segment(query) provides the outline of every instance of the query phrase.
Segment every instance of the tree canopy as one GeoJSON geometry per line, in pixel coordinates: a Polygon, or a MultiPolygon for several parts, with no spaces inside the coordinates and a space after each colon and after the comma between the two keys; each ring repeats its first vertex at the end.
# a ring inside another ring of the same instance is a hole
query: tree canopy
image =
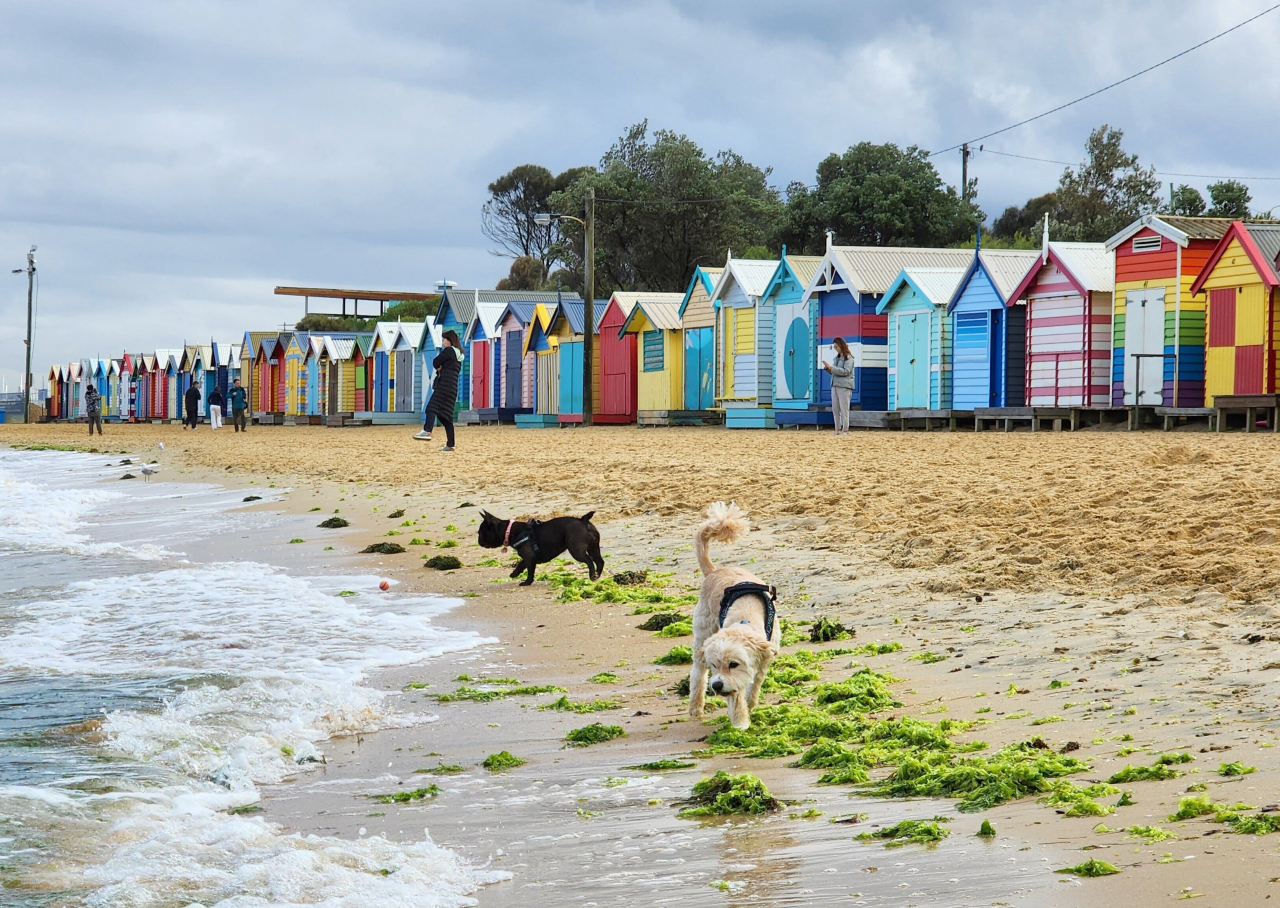
{"type": "MultiPolygon", "coordinates": [[[[926,153],[915,145],[904,149],[892,143],[878,145],[863,141],[841,154],[831,154],[818,165],[814,188],[796,182],[788,186],[788,201],[780,238],[792,252],[821,253],[825,247],[825,230],[832,229],[838,244],[884,246],[948,246],[971,235],[985,216],[974,201],[962,199],[955,188],[944,183],[926,153]]],[[[969,188],[976,191],[976,180],[969,188]]]]}
{"type": "Polygon", "coordinates": [[[364,318],[346,317],[322,314],[309,314],[295,324],[295,330],[315,332],[338,332],[371,331],[378,321],[389,321],[420,322],[437,312],[441,298],[437,295],[431,295],[422,299],[401,301],[389,304],[383,316],[364,318]]]}
{"type": "Polygon", "coordinates": [[[1051,235],[1063,240],[1096,241],[1105,240],[1138,218],[1159,209],[1161,183],[1153,168],[1141,168],[1137,155],[1126,153],[1122,147],[1123,131],[1104,124],[1091,132],[1086,142],[1086,159],[1076,168],[1067,168],[1062,174],[1056,194],[1058,201],[1056,216],[1051,218],[1051,235]]]}
{"type": "Polygon", "coordinates": [[[525,164],[516,167],[488,185],[490,197],[482,208],[482,232],[498,246],[493,253],[518,257],[533,257],[540,261],[545,272],[555,261],[555,250],[559,235],[557,225],[540,226],[534,221],[537,214],[551,211],[550,195],[574,182],[587,168],[571,168],[554,177],[550,170],[539,165],[525,164]]]}

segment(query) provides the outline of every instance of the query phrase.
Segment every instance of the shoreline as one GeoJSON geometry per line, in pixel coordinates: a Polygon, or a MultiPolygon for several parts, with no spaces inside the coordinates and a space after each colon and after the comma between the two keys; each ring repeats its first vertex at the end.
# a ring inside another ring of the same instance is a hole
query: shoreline
{"type": "MultiPolygon", "coordinates": [[[[688,837],[691,821],[673,821],[669,801],[716,767],[757,773],[783,798],[818,798],[827,817],[812,821],[777,819],[763,822],[795,842],[767,852],[744,877],[743,895],[803,877],[828,855],[864,875],[844,884],[841,899],[868,886],[867,867],[977,854],[976,825],[987,817],[1001,833],[994,847],[1030,848],[1039,859],[1024,871],[1032,903],[1122,905],[1151,892],[1209,891],[1247,903],[1268,894],[1267,840],[1221,832],[1205,839],[1203,823],[1165,822],[1189,782],[1206,782],[1214,800],[1267,804],[1280,766],[1268,687],[1275,680],[1268,629],[1276,620],[1267,602],[1232,600],[1240,587],[1142,590],[1118,595],[981,587],[982,603],[950,590],[936,571],[895,564],[831,536],[842,525],[823,516],[767,514],[756,519],[744,546],[717,554],[717,560],[765,564],[793,620],[828,615],[857,627],[854,642],[901,641],[903,651],[863,661],[907,681],[893,686],[904,716],[970,718],[989,705],[991,722],[960,737],[990,741],[992,748],[1042,734],[1056,749],[1073,740],[1095,769],[1080,778],[1091,781],[1176,747],[1194,754],[1188,777],[1131,785],[1139,805],[1103,819],[1109,824],[1162,825],[1185,839],[1152,845],[1093,830],[1099,818],[1064,818],[1030,798],[953,819],[953,836],[936,849],[886,852],[826,823],[837,802],[872,813],[867,822],[915,815],[920,802],[847,799],[848,789],[814,786],[815,771],[786,768],[786,761],[717,757],[656,783],[626,783],[659,792],[663,806],[609,801],[607,788],[583,794],[594,817],[564,816],[579,837],[615,827],[619,838],[656,822],[688,837]],[[1098,855],[1122,867],[1121,876],[1076,884],[1046,871],[1098,855]],[[1212,771],[1220,758],[1257,765],[1258,773],[1225,780],[1212,771]],[[1121,758],[1120,735],[1129,733],[1145,750],[1121,758]],[[766,865],[777,850],[792,862],[781,876],[766,865]],[[909,659],[925,650],[947,655],[933,665],[909,659]],[[1242,642],[1242,630],[1258,630],[1260,643],[1242,642]]],[[[499,779],[470,768],[428,806],[369,810],[364,790],[323,796],[343,813],[315,825],[342,832],[411,829],[419,816],[440,841],[475,861],[484,847],[509,848],[465,825],[461,801],[571,771],[604,772],[650,757],[686,755],[710,729],[683,720],[684,701],[666,691],[684,670],[651,666],[648,660],[681,640],[654,639],[622,603],[556,603],[543,582],[528,590],[498,582],[505,569],[469,567],[451,575],[421,569],[415,545],[399,556],[354,556],[414,591],[466,597],[438,623],[498,638],[500,643],[431,664],[430,679],[394,669],[370,679],[402,704],[441,715],[440,722],[418,727],[425,736],[448,733],[457,758],[473,766],[482,751],[526,747],[531,764],[499,779]],[[535,709],[552,698],[438,705],[398,688],[416,679],[448,691],[460,667],[565,687],[571,700],[620,695],[624,709],[582,717],[535,709]],[[560,751],[557,739],[566,729],[616,715],[629,737],[580,751],[560,751]],[[606,691],[584,679],[607,668],[623,677],[606,691]]],[[[341,481],[271,473],[293,489],[286,502],[259,506],[321,517],[337,508],[352,520],[353,530],[308,532],[299,555],[329,543],[343,556],[398,529],[385,513],[402,504],[424,539],[458,538],[456,552],[468,566],[491,554],[476,549],[465,500],[478,498],[476,486],[447,479],[431,496],[392,485],[341,481]]],[[[332,739],[329,767],[264,790],[264,816],[298,831],[311,831],[293,811],[320,775],[405,783],[423,763],[409,730],[382,731],[361,740],[332,739]]],[[[609,572],[640,568],[674,570],[675,583],[693,584],[692,508],[662,514],[615,506],[599,519],[609,572]]],[[[537,497],[540,511],[576,507],[570,479],[548,501],[540,491],[517,497],[508,484],[476,503],[506,516],[521,512],[537,497]]],[[[188,456],[186,478],[221,483],[227,473],[199,464],[215,450],[166,452],[164,461],[176,468],[188,456]]],[[[481,906],[508,902],[518,878],[479,891],[481,906]]],[[[478,430],[466,433],[477,440],[510,436],[478,430]]],[[[134,449],[127,426],[112,437],[134,449]]],[[[701,879],[708,903],[724,898],[701,879]]],[[[715,850],[718,827],[698,847],[715,850]]],[[[495,855],[493,870],[521,860],[495,855]]],[[[261,429],[286,439],[295,429],[261,429]]]]}

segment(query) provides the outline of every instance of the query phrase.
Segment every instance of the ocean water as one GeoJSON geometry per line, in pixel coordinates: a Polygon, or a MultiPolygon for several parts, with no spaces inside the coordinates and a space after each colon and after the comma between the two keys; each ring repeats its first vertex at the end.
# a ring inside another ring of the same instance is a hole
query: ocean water
{"type": "Polygon", "coordinates": [[[430,714],[397,714],[370,684],[371,674],[384,667],[419,663],[485,642],[475,635],[443,629],[432,621],[452,605],[445,599],[380,593],[377,578],[325,575],[313,566],[280,567],[261,559],[273,549],[259,543],[288,517],[240,510],[244,492],[175,482],[120,482],[120,459],[58,452],[0,452],[0,883],[0,904],[66,906],[350,906],[449,906],[469,904],[478,887],[497,878],[433,843],[425,829],[416,841],[289,834],[250,812],[263,786],[304,774],[324,762],[326,743],[339,736],[434,722],[430,714]]]}

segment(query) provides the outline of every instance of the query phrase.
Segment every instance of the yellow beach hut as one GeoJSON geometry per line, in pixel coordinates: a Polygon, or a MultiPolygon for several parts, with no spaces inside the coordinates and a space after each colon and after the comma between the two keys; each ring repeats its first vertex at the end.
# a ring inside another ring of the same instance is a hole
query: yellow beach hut
{"type": "Polygon", "coordinates": [[[673,425],[679,421],[678,414],[684,410],[684,384],[683,379],[684,335],[680,310],[684,294],[657,294],[652,297],[643,296],[635,300],[633,308],[621,328],[620,334],[636,334],[637,426],[673,425]]]}

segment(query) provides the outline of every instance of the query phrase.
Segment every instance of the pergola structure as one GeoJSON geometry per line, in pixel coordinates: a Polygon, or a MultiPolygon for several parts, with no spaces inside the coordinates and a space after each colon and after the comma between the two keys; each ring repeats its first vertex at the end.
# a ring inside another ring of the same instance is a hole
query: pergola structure
{"type": "MultiPolygon", "coordinates": [[[[346,317],[348,313],[348,301],[352,303],[352,317],[361,317],[358,304],[362,301],[379,303],[378,316],[385,314],[387,302],[395,302],[426,299],[440,295],[439,290],[412,292],[380,291],[303,287],[276,286],[274,292],[277,295],[304,297],[304,314],[310,315],[310,298],[341,300],[341,316],[346,317]]],[[[321,312],[320,314],[338,315],[333,312],[321,312]]]]}

